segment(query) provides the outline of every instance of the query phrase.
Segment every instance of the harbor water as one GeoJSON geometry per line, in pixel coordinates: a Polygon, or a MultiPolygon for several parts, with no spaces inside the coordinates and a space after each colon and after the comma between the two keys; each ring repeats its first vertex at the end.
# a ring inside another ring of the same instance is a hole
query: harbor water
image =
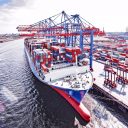
{"type": "MultiPolygon", "coordinates": [[[[85,98],[87,100],[93,102],[91,103],[85,101],[85,103],[91,104],[92,109],[91,110],[93,109],[92,114],[94,115],[92,119],[91,124],[90,123],[88,124],[82,120],[78,113],[67,103],[65,99],[63,99],[60,95],[55,92],[48,86],[42,83],[35,78],[31,71],[24,51],[24,47],[23,40],[21,39],[0,44],[0,128],[74,128],[81,127],[81,128],[94,126],[94,128],[100,128],[100,124],[95,122],[99,121],[98,118],[94,118],[97,112],[96,107],[99,103],[96,98],[93,98],[89,95],[87,95],[87,99],[85,98]]],[[[120,123],[117,125],[123,128],[127,128],[126,124],[120,120],[115,120],[120,123]]],[[[100,105],[103,110],[104,107],[107,112],[107,110],[105,104],[101,104],[103,105],[100,105]]],[[[114,128],[114,124],[111,124],[107,127],[112,128],[114,128]]],[[[110,111],[107,115],[111,115],[110,111]]]]}

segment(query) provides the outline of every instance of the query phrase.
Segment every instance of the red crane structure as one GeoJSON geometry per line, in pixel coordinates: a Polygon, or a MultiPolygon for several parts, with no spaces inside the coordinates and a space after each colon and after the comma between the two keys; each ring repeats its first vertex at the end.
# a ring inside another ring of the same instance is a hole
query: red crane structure
{"type": "Polygon", "coordinates": [[[19,25],[17,28],[18,31],[22,33],[18,34],[22,37],[43,37],[51,38],[51,36],[53,40],[53,37],[55,41],[57,39],[61,40],[58,42],[62,43],[60,42],[62,41],[66,43],[66,46],[70,46],[73,47],[77,45],[75,44],[78,44],[82,51],[88,45],[90,48],[90,58],[89,56],[90,62],[90,69],[92,69],[92,63],[93,39],[93,35],[97,35],[101,36],[105,35],[105,33],[104,31],[100,31],[100,29],[95,27],[90,23],[77,14],[73,15],[69,15],[62,11],[62,12],[58,14],[30,25],[19,25]]]}

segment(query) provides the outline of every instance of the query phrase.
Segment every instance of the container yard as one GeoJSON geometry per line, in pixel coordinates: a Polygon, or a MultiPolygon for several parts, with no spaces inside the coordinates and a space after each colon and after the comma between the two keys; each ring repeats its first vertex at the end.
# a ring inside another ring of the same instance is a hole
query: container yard
{"type": "Polygon", "coordinates": [[[105,39],[102,43],[101,39],[98,45],[96,42],[95,47],[98,47],[98,49],[94,54],[94,65],[95,69],[94,76],[98,76],[95,82],[97,89],[102,89],[99,91],[101,91],[108,96],[112,98],[117,100],[117,102],[127,110],[128,106],[127,97],[128,97],[127,93],[128,77],[127,78],[128,70],[128,55],[127,57],[128,50],[127,52],[128,45],[127,40],[124,39],[120,40],[116,39],[119,38],[112,35],[111,36],[110,38],[109,36],[110,42],[107,42],[108,40],[105,41],[105,39]],[[101,70],[97,70],[97,68],[103,69],[101,70]]]}
{"type": "MultiPolygon", "coordinates": [[[[6,43],[11,40],[11,41],[20,39],[24,45],[25,56],[35,79],[41,82],[43,86],[47,86],[48,88],[52,90],[59,96],[78,114],[81,119],[85,124],[82,124],[79,120],[75,118],[74,125],[80,128],[116,128],[118,127],[123,128],[127,127],[127,121],[119,122],[120,118],[119,119],[115,116],[107,109],[102,104],[100,100],[96,100],[96,96],[100,99],[107,99],[108,101],[109,108],[114,109],[118,108],[118,111],[121,111],[123,117],[123,114],[128,113],[128,68],[128,37],[127,33],[108,33],[96,27],[87,21],[78,14],[70,15],[63,11],[58,14],[37,22],[29,25],[20,25],[16,28],[20,34],[4,35],[0,35],[0,43],[2,44],[6,43]],[[109,105],[109,99],[113,103],[109,105]],[[116,108],[112,107],[116,104],[116,108]]],[[[0,100],[0,114],[5,110],[4,105],[0,100]]],[[[127,120],[128,116],[124,116],[124,120],[127,120]]],[[[4,91],[9,93],[8,95],[12,94],[8,91],[4,91]]],[[[7,95],[4,92],[3,95],[7,95]]]]}

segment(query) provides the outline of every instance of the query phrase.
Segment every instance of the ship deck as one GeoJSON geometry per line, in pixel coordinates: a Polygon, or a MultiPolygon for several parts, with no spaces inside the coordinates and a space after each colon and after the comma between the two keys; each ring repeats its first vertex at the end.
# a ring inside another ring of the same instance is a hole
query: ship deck
{"type": "Polygon", "coordinates": [[[83,73],[87,72],[88,68],[89,70],[89,65],[87,66],[79,66],[73,65],[75,66],[71,66],[63,68],[59,68],[54,70],[50,70],[49,73],[46,73],[45,76],[47,82],[52,81],[56,81],[57,80],[65,77],[73,74],[83,73]]]}
{"type": "Polygon", "coordinates": [[[94,69],[93,73],[93,77],[97,79],[95,80],[94,84],[103,91],[107,93],[108,96],[109,94],[109,97],[114,97],[112,98],[118,101],[116,102],[118,102],[124,106],[128,109],[128,99],[127,101],[128,97],[128,85],[124,85],[126,86],[118,84],[117,83],[117,87],[115,88],[108,88],[102,84],[104,84],[104,76],[105,74],[103,68],[104,70],[104,64],[94,61],[93,64],[93,69],[94,69]]]}
{"type": "Polygon", "coordinates": [[[89,64],[88,66],[82,66],[72,65],[74,66],[70,66],[63,68],[59,68],[58,70],[58,68],[54,70],[50,70],[49,73],[45,74],[45,81],[50,82],[50,84],[51,84],[56,87],[59,88],[73,90],[77,90],[75,91],[82,90],[87,90],[91,88],[93,84],[93,78],[91,73],[89,72],[87,72],[89,68],[89,64]]]}

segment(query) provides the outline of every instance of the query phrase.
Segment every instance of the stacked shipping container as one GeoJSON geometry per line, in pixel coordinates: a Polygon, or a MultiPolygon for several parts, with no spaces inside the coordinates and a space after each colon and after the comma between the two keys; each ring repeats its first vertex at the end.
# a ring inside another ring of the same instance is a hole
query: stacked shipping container
{"type": "Polygon", "coordinates": [[[77,57],[80,53],[81,55],[81,51],[79,47],[75,47],[71,48],[72,47],[66,47],[65,52],[66,50],[65,59],[66,61],[72,63],[76,62],[76,55],[77,57]]]}

